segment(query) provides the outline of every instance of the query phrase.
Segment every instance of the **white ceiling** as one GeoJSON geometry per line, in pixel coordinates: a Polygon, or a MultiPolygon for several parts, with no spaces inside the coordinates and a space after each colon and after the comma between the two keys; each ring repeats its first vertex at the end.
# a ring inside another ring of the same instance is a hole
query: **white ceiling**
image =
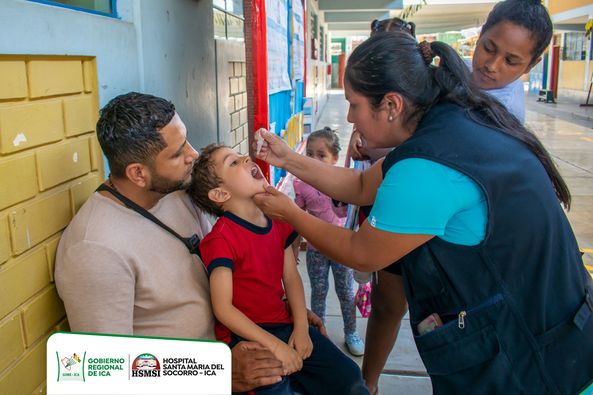
{"type": "MultiPolygon", "coordinates": [[[[400,15],[402,10],[411,1],[363,0],[318,0],[319,9],[324,13],[325,20],[333,37],[340,37],[358,35],[368,35],[370,28],[370,24],[373,19],[383,19],[400,15]]],[[[422,34],[461,30],[481,26],[497,0],[428,0],[426,4],[410,19],[417,25],[417,34],[422,34]]],[[[419,0],[414,0],[417,4],[419,0]]]]}

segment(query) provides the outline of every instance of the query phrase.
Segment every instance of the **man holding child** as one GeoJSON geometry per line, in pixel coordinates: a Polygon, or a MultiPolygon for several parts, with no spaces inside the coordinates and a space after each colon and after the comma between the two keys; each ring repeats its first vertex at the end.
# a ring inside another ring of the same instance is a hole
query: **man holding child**
{"type": "MultiPolygon", "coordinates": [[[[190,200],[184,190],[191,181],[193,164],[199,155],[187,140],[187,131],[173,104],[161,98],[133,92],[113,98],[102,110],[97,125],[98,138],[111,170],[108,180],[89,198],[63,233],[57,253],[55,276],[58,292],[64,303],[72,331],[199,339],[214,339],[214,321],[207,273],[201,261],[177,236],[203,238],[211,229],[208,219],[190,200]],[[171,233],[131,209],[131,205],[148,216],[152,215],[170,227],[171,233]]],[[[244,391],[279,382],[283,374],[282,363],[268,350],[258,343],[242,341],[233,348],[233,391],[244,391]]],[[[319,318],[309,317],[310,323],[319,324],[319,318]]]]}

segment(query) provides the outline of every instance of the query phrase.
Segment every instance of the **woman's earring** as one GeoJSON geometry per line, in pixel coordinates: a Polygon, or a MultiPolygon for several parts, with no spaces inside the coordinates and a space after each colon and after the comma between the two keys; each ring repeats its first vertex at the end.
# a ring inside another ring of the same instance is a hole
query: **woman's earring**
{"type": "Polygon", "coordinates": [[[388,118],[388,119],[390,122],[393,121],[393,116],[390,115],[388,118]]]}

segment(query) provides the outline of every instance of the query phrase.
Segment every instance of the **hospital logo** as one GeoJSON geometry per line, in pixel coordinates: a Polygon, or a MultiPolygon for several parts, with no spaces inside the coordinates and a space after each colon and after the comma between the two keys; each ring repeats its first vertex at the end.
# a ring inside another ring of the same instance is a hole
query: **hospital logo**
{"type": "Polygon", "coordinates": [[[160,373],[161,369],[159,361],[154,355],[146,353],[137,356],[134,360],[131,367],[132,373],[132,377],[160,377],[160,373]]]}
{"type": "Polygon", "coordinates": [[[85,381],[83,371],[84,359],[86,355],[86,351],[82,358],[76,353],[70,353],[60,354],[56,352],[58,367],[58,377],[57,381],[85,381]]]}

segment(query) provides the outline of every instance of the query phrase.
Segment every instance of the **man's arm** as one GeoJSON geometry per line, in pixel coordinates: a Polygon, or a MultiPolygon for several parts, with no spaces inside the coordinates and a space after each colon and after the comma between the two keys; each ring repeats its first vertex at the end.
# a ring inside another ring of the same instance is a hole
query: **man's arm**
{"type": "Polygon", "coordinates": [[[56,261],[55,281],[58,292],[65,305],[67,316],[71,330],[78,332],[87,332],[121,334],[133,334],[134,297],[135,283],[134,273],[123,258],[110,249],[100,244],[91,242],[83,242],[68,246],[61,246],[56,261]]]}
{"type": "Polygon", "coordinates": [[[310,325],[316,327],[322,335],[328,337],[327,332],[326,327],[325,327],[321,318],[311,311],[311,310],[307,309],[307,317],[309,324],[310,325]]]}
{"type": "Polygon", "coordinates": [[[233,347],[232,352],[232,392],[246,392],[258,387],[274,384],[281,381],[283,373],[282,362],[275,357],[271,352],[258,343],[243,341],[233,347]]]}

